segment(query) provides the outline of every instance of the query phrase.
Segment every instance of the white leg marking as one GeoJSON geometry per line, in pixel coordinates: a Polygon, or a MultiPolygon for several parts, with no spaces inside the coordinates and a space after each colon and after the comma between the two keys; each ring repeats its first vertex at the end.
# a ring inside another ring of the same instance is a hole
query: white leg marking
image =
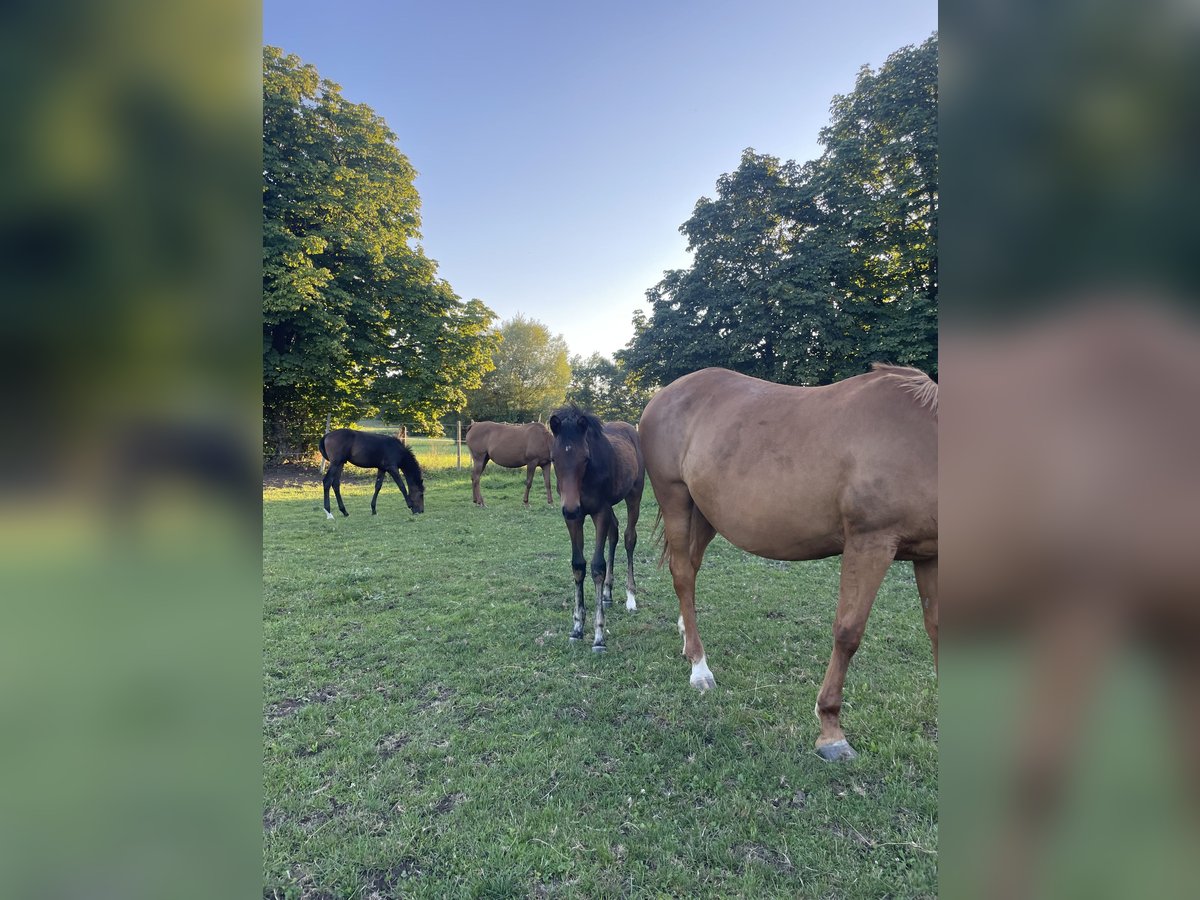
{"type": "Polygon", "coordinates": [[[692,671],[690,678],[690,683],[701,690],[706,690],[715,686],[715,680],[711,671],[706,664],[706,658],[702,657],[701,659],[693,664],[692,671]]]}
{"type": "Polygon", "coordinates": [[[681,613],[678,619],[677,625],[678,625],[679,634],[683,635],[685,630],[683,617],[681,613]]]}
{"type": "Polygon", "coordinates": [[[327,519],[331,520],[335,519],[332,513],[328,511],[326,513],[327,519]]]}
{"type": "Polygon", "coordinates": [[[637,607],[635,594],[631,591],[627,591],[626,609],[629,611],[636,611],[637,607]]]}
{"type": "Polygon", "coordinates": [[[815,717],[817,717],[820,721],[820,715],[819,710],[818,703],[814,703],[813,713],[815,717]]]}

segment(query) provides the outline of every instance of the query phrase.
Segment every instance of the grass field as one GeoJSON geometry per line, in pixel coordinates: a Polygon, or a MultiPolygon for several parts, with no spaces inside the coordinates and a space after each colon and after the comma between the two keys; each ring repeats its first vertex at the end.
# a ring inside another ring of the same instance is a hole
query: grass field
{"type": "Polygon", "coordinates": [[[648,490],[636,558],[640,609],[630,614],[617,602],[608,614],[608,654],[569,643],[571,588],[568,538],[557,506],[522,509],[523,473],[490,469],[482,485],[489,507],[473,507],[466,473],[429,467],[425,515],[410,516],[394,484],[384,488],[376,518],[369,515],[372,473],[343,488],[350,517],[329,522],[319,510],[320,483],[264,489],[265,654],[264,659],[264,898],[736,896],[751,897],[933,897],[937,890],[937,687],[910,566],[896,564],[888,575],[847,680],[843,724],[861,756],[851,763],[825,764],[812,750],[818,727],[812,709],[829,653],[839,560],[787,564],[756,559],[717,538],[709,549],[698,583],[698,621],[718,687],[702,696],[691,689],[676,627],[677,603],[650,536],[656,508],[648,490]]]}

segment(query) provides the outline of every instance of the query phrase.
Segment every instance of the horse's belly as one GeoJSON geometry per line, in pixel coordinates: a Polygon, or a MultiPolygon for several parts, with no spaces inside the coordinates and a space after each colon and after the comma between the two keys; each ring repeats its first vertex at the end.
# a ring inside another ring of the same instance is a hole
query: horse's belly
{"type": "Polygon", "coordinates": [[[693,498],[700,510],[717,531],[731,543],[748,552],[766,558],[782,560],[816,559],[841,554],[844,544],[842,520],[835,505],[824,502],[804,501],[784,494],[769,498],[746,492],[735,498],[693,493],[693,498]]]}

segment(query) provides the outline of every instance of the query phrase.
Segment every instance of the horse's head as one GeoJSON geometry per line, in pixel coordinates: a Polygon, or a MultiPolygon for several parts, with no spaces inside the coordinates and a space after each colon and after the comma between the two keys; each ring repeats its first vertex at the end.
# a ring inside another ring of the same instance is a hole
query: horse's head
{"type": "Polygon", "coordinates": [[[409,482],[410,498],[409,506],[412,513],[417,514],[424,512],[424,495],[425,491],[423,482],[419,475],[415,480],[406,478],[409,482]]]}
{"type": "Polygon", "coordinates": [[[424,501],[425,489],[421,467],[413,454],[405,447],[399,461],[399,467],[408,486],[408,494],[406,501],[412,514],[424,513],[424,501]]]}
{"type": "Polygon", "coordinates": [[[549,426],[554,438],[551,455],[564,518],[571,520],[582,519],[585,514],[582,505],[583,482],[591,459],[591,432],[596,429],[596,420],[576,407],[568,405],[550,417],[549,426]]]}

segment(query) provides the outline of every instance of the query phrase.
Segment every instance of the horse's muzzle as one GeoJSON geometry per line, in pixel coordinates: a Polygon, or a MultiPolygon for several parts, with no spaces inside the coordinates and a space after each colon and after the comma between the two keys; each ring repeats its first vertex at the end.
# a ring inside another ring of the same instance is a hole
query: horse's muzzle
{"type": "Polygon", "coordinates": [[[581,506],[578,506],[573,509],[569,510],[564,506],[562,509],[562,514],[565,520],[572,521],[584,519],[585,514],[581,506]]]}

